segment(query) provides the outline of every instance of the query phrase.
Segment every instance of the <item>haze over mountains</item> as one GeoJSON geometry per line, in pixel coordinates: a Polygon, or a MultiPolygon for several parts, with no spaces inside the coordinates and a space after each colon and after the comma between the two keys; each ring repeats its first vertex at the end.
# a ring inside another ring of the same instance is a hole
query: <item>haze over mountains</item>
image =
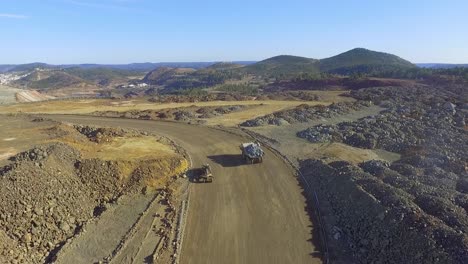
{"type": "Polygon", "coordinates": [[[460,68],[464,68],[468,67],[468,64],[455,64],[437,63],[417,63],[416,65],[419,67],[425,68],[438,69],[443,69],[460,68]]]}
{"type": "MultiPolygon", "coordinates": [[[[459,67],[468,67],[468,64],[425,63],[419,63],[413,64],[410,62],[391,54],[373,51],[362,48],[357,48],[329,58],[321,59],[315,59],[297,56],[285,55],[276,56],[259,62],[251,61],[235,61],[231,63],[241,66],[250,66],[245,69],[251,73],[256,73],[264,71],[275,71],[279,73],[298,72],[309,72],[307,73],[328,72],[341,73],[344,71],[349,71],[352,67],[355,70],[366,71],[365,67],[372,65],[386,67],[414,67],[414,65],[424,68],[445,69],[459,67]]],[[[67,64],[55,65],[39,62],[23,64],[16,65],[12,64],[0,65],[0,73],[10,72],[31,71],[38,68],[43,69],[60,69],[75,68],[88,69],[105,68],[122,70],[141,71],[150,71],[160,67],[179,68],[186,68],[199,69],[209,67],[219,62],[166,62],[152,63],[148,62],[144,63],[116,64],[67,64]]]]}
{"type": "MultiPolygon", "coordinates": [[[[62,89],[78,88],[77,92],[81,93],[84,89],[95,92],[103,88],[130,87],[137,85],[147,86],[145,85],[155,86],[156,90],[170,92],[195,89],[201,89],[235,83],[260,88],[275,80],[282,80],[298,78],[304,80],[322,79],[332,75],[336,77],[353,75],[375,77],[412,79],[416,77],[423,79],[430,75],[424,68],[431,68],[438,69],[453,68],[449,65],[433,64],[424,64],[419,66],[395,55],[361,48],[356,48],[334,56],[323,59],[317,59],[287,55],[280,55],[257,62],[248,61],[226,62],[183,62],[161,63],[138,63],[114,65],[84,64],[53,65],[42,63],[36,63],[17,65],[0,65],[0,70],[7,74],[21,76],[7,83],[11,86],[46,91],[62,89]]],[[[239,89],[239,87],[231,87],[227,89],[239,89]]]]}
{"type": "MultiPolygon", "coordinates": [[[[29,71],[33,70],[37,68],[44,69],[55,69],[78,68],[86,69],[105,68],[126,70],[143,71],[149,71],[159,67],[173,67],[175,68],[184,67],[197,69],[207,67],[216,63],[217,62],[166,62],[152,63],[148,62],[144,63],[116,64],[66,64],[56,65],[38,62],[33,63],[14,65],[9,64],[7,65],[0,65],[0,72],[10,72],[25,71],[29,71]]],[[[237,61],[233,63],[235,63],[243,65],[247,65],[256,62],[252,61],[237,61]]]]}

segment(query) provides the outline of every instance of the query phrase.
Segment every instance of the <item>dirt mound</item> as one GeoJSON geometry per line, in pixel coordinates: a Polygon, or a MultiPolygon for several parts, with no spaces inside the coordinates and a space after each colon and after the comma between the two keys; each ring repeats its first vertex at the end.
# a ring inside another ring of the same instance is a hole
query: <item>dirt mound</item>
{"type": "MultiPolygon", "coordinates": [[[[190,103],[198,102],[221,101],[246,101],[255,100],[255,97],[244,95],[237,94],[221,93],[211,93],[204,95],[157,95],[147,100],[154,103],[181,103],[192,102],[190,103]]],[[[151,96],[153,92],[152,90],[151,94],[146,93],[151,96]]]]}
{"type": "Polygon", "coordinates": [[[74,127],[79,131],[77,132],[79,132],[84,135],[92,141],[98,143],[105,142],[110,140],[110,138],[117,137],[121,137],[125,135],[126,133],[125,131],[121,129],[109,128],[99,128],[87,126],[82,126],[78,125],[74,127]]]}
{"type": "Polygon", "coordinates": [[[192,106],[190,107],[174,108],[159,110],[145,110],[141,111],[135,110],[124,112],[111,111],[99,112],[94,112],[93,115],[99,116],[137,119],[150,120],[169,120],[193,123],[204,123],[203,119],[207,119],[244,110],[250,106],[243,105],[234,105],[230,106],[224,106],[202,107],[192,106]]]}
{"type": "Polygon", "coordinates": [[[22,152],[11,158],[11,164],[0,169],[0,263],[39,263],[51,260],[56,252],[66,241],[80,231],[86,222],[102,213],[106,208],[106,204],[116,201],[121,195],[145,190],[149,187],[156,188],[164,186],[169,177],[183,173],[187,167],[187,162],[183,157],[184,151],[165,138],[152,136],[136,131],[127,131],[119,129],[78,126],[74,127],[58,124],[46,130],[51,136],[52,143],[37,146],[28,151],[22,152]],[[119,159],[111,158],[105,160],[98,155],[108,156],[116,150],[124,150],[129,147],[134,150],[119,159]],[[150,151],[141,146],[126,146],[121,142],[137,142],[141,140],[151,147],[158,147],[150,151]],[[55,141],[68,141],[70,145],[55,141]]]}
{"type": "Polygon", "coordinates": [[[17,241],[20,246],[13,248],[6,248],[1,257],[3,263],[10,263],[13,259],[22,260],[19,262],[32,263],[43,262],[49,253],[74,234],[86,220],[92,217],[92,213],[97,204],[96,197],[89,187],[83,185],[82,181],[75,172],[75,163],[79,156],[78,151],[64,144],[57,143],[49,145],[37,147],[29,151],[21,153],[14,157],[14,164],[2,169],[0,180],[0,225],[9,238],[17,241]]]}

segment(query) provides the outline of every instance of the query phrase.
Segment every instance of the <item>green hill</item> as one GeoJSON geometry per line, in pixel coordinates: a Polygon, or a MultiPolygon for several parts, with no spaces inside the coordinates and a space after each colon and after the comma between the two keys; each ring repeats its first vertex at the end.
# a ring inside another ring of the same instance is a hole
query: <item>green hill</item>
{"type": "Polygon", "coordinates": [[[234,63],[226,62],[219,62],[205,68],[206,69],[212,69],[216,70],[221,69],[227,70],[225,69],[233,69],[243,67],[244,65],[234,63]]]}
{"type": "Polygon", "coordinates": [[[310,74],[319,73],[318,60],[302,57],[286,55],[282,55],[274,57],[243,67],[241,70],[247,73],[252,74],[266,76],[291,75],[297,75],[301,74],[306,73],[310,74]]]}
{"type": "Polygon", "coordinates": [[[51,69],[55,67],[55,66],[44,63],[43,63],[35,62],[37,63],[33,63],[17,65],[13,67],[8,70],[10,72],[27,72],[32,71],[38,68],[41,69],[51,69]]]}
{"type": "Polygon", "coordinates": [[[188,68],[172,68],[162,67],[152,71],[146,75],[142,81],[149,84],[161,86],[164,86],[164,92],[171,92],[179,90],[199,88],[210,87],[224,83],[228,80],[240,80],[242,76],[236,69],[226,69],[222,68],[218,69],[205,68],[197,70],[188,68]]]}
{"type": "Polygon", "coordinates": [[[125,82],[132,78],[132,77],[144,75],[144,72],[134,70],[130,70],[107,68],[82,68],[78,67],[59,69],[44,68],[44,64],[34,63],[17,67],[16,70],[23,70],[31,72],[21,79],[14,82],[14,85],[36,89],[54,89],[72,86],[77,86],[83,84],[91,84],[103,86],[107,86],[117,82],[125,82]]]}
{"type": "Polygon", "coordinates": [[[80,78],[62,71],[36,71],[23,78],[16,81],[15,84],[21,86],[36,89],[54,89],[72,86],[76,86],[87,83],[86,81],[80,78]]]}
{"type": "Polygon", "coordinates": [[[306,74],[316,75],[322,73],[333,73],[347,75],[355,73],[369,73],[382,72],[400,69],[408,69],[416,67],[414,64],[399,57],[391,54],[373,51],[361,48],[357,48],[335,56],[320,60],[312,59],[303,57],[284,55],[274,57],[240,68],[246,73],[264,76],[294,76],[306,74]]]}
{"type": "Polygon", "coordinates": [[[87,81],[92,82],[96,84],[103,85],[107,85],[113,81],[121,81],[133,76],[143,75],[144,73],[140,71],[119,69],[105,68],[104,67],[98,68],[87,68],[89,69],[83,68],[76,67],[64,69],[64,72],[87,81]]]}
{"type": "Polygon", "coordinates": [[[246,75],[257,77],[255,81],[260,83],[265,79],[275,78],[281,80],[294,78],[307,79],[317,79],[329,73],[348,75],[359,73],[367,74],[377,76],[381,74],[397,70],[414,69],[416,66],[409,62],[394,55],[385,53],[372,51],[365,49],[357,48],[330,58],[320,60],[303,57],[286,55],[282,55],[274,57],[252,64],[245,66],[229,63],[221,62],[202,69],[188,71],[182,68],[171,68],[161,67],[147,74],[143,81],[155,85],[164,86],[164,91],[209,87],[224,84],[228,81],[245,79],[246,75]]]}
{"type": "Polygon", "coordinates": [[[190,68],[176,68],[164,67],[160,67],[148,73],[143,79],[143,81],[150,84],[161,85],[165,84],[165,82],[172,79],[184,77],[194,72],[195,72],[195,70],[190,68]]]}
{"type": "Polygon", "coordinates": [[[319,65],[321,71],[323,72],[343,74],[362,73],[370,73],[374,71],[383,71],[399,69],[407,69],[416,67],[416,65],[397,56],[386,53],[373,51],[362,48],[357,48],[341,54],[325,59],[320,60],[319,65]]]}

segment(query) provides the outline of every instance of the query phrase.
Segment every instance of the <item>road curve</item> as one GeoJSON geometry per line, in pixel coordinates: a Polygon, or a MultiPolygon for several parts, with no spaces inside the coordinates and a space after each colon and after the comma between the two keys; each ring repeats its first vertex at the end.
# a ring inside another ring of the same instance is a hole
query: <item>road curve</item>
{"type": "Polygon", "coordinates": [[[170,137],[191,153],[195,168],[209,162],[216,180],[211,184],[191,184],[191,198],[184,241],[182,248],[181,263],[207,264],[214,263],[321,263],[320,259],[313,256],[315,248],[311,241],[312,224],[306,210],[305,198],[301,194],[301,188],[291,170],[283,161],[267,149],[263,164],[245,165],[240,157],[239,145],[244,139],[240,136],[201,126],[193,126],[179,123],[64,115],[57,115],[50,118],[71,123],[139,129],[170,137]]]}

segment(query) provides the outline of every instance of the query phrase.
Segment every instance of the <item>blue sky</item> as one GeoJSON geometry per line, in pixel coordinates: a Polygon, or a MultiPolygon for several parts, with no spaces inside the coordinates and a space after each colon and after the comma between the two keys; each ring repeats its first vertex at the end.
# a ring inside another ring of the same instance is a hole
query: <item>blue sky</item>
{"type": "Polygon", "coordinates": [[[258,60],[281,54],[288,54],[316,58],[328,57],[356,47],[361,47],[393,53],[414,62],[468,63],[468,1],[464,0],[404,0],[373,1],[369,0],[341,1],[289,0],[285,1],[247,0],[227,1],[213,0],[54,0],[0,0],[0,64],[33,62],[38,61],[57,64],[70,63],[113,63],[179,61],[213,61],[258,60]]]}

